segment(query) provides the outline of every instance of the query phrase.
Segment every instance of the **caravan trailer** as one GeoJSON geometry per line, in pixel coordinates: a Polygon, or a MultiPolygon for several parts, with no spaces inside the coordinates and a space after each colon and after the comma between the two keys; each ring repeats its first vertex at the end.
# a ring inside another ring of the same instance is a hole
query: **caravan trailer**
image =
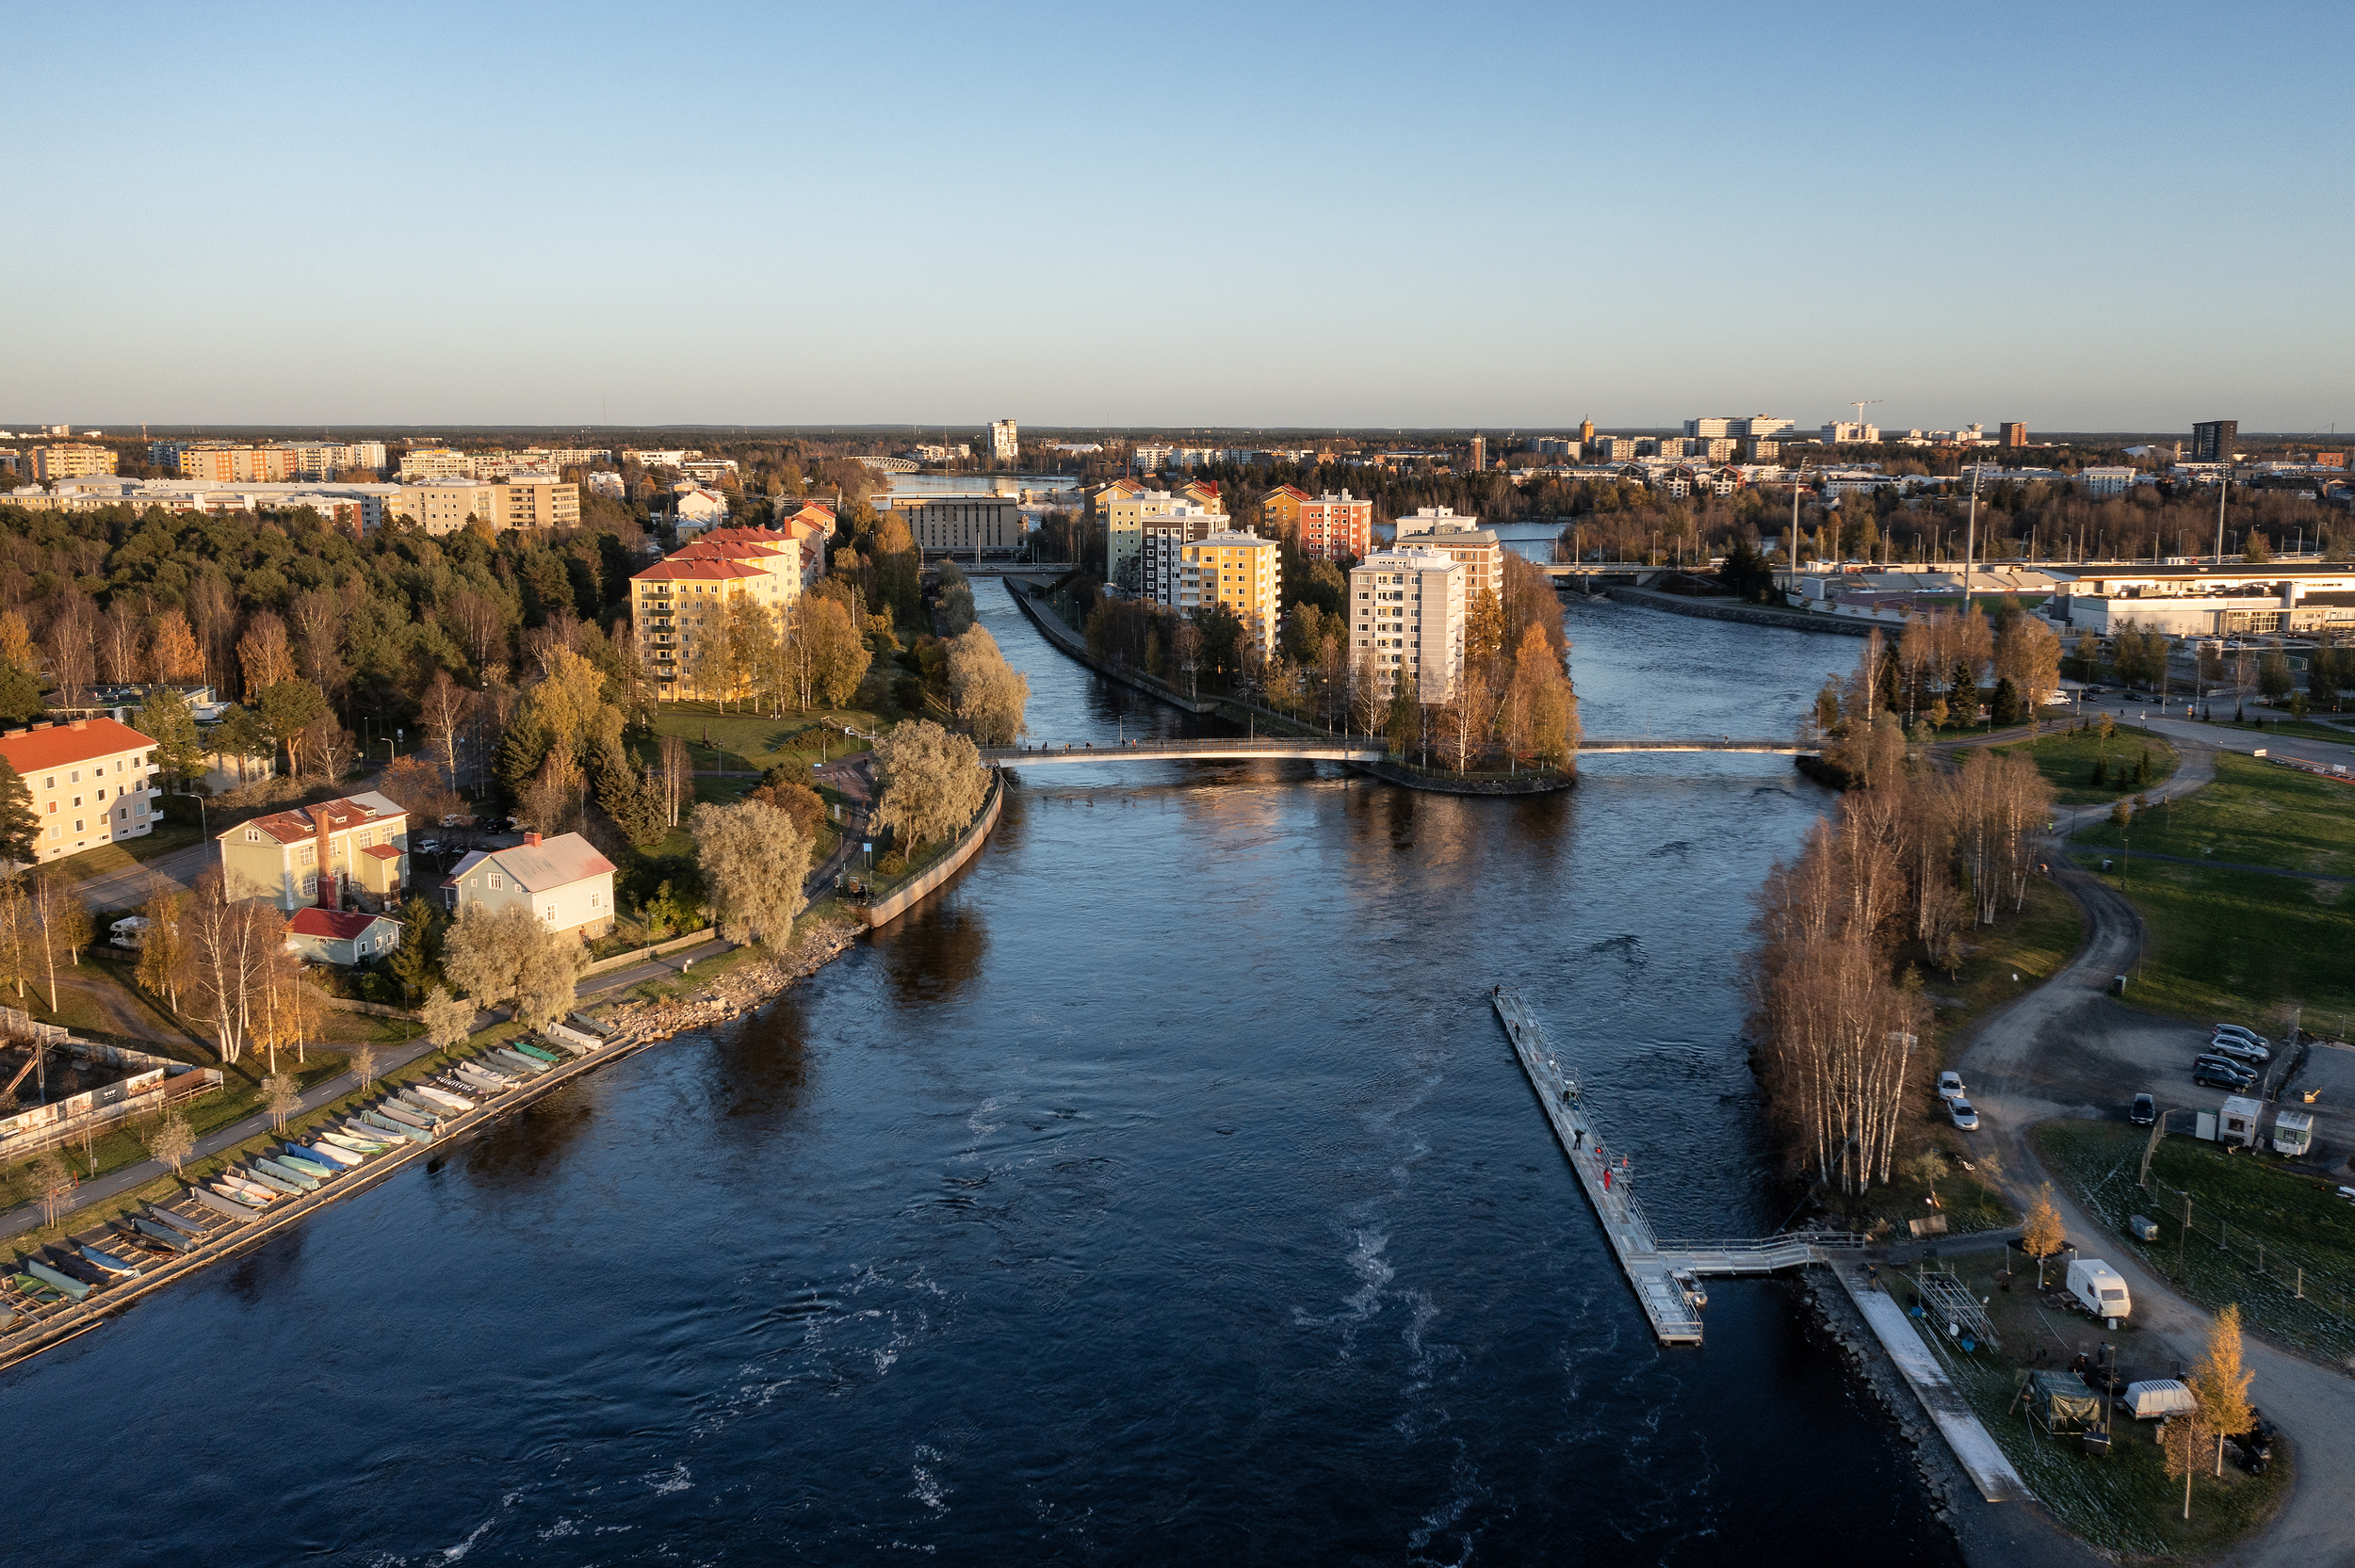
{"type": "Polygon", "coordinates": [[[2124,1320],[2131,1314],[2131,1298],[2125,1281],[2103,1260],[2081,1258],[2069,1263],[2066,1280],[2068,1291],[2076,1301],[2097,1318],[2124,1320]]]}

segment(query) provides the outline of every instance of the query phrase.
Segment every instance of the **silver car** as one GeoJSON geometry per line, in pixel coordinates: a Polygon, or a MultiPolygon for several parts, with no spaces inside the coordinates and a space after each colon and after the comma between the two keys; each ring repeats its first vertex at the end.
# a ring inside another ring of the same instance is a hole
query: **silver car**
{"type": "Polygon", "coordinates": [[[1966,1099],[1957,1097],[1947,1101],[1946,1106],[1952,1123],[1958,1129],[1966,1131],[1977,1130],[1979,1120],[1973,1108],[1966,1099]]]}
{"type": "Polygon", "coordinates": [[[2212,1039],[2210,1051],[2247,1062],[2266,1062],[2269,1060],[2269,1053],[2264,1045],[2252,1043],[2241,1037],[2219,1032],[2212,1039]]]}

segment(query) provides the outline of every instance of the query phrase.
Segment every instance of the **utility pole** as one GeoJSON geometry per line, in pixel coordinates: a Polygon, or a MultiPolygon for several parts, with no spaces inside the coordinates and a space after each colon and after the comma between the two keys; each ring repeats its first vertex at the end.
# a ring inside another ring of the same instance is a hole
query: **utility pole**
{"type": "Polygon", "coordinates": [[[2218,506],[2216,564],[2222,565],[2224,551],[2226,494],[2229,490],[2229,466],[2227,472],[2219,477],[2219,502],[2218,506]]]}
{"type": "Polygon", "coordinates": [[[1963,611],[1967,616],[1971,607],[1972,565],[1975,541],[1975,509],[1978,496],[1980,478],[1984,464],[1983,461],[1973,463],[1973,477],[1967,520],[1966,543],[1963,580],[1963,611]]]}

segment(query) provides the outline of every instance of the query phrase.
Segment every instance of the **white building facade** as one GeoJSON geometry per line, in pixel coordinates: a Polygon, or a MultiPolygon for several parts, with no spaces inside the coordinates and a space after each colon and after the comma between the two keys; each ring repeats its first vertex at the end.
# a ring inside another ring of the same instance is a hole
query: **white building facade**
{"type": "Polygon", "coordinates": [[[1414,546],[1374,550],[1350,575],[1352,661],[1361,665],[1369,662],[1384,677],[1402,671],[1414,685],[1419,702],[1443,703],[1453,696],[1463,667],[1468,611],[1465,567],[1443,551],[1414,546]]]}

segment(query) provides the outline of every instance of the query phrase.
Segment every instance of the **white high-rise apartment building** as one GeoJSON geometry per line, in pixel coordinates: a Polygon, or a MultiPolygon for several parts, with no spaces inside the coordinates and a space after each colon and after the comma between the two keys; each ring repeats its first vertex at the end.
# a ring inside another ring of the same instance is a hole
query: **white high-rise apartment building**
{"type": "Polygon", "coordinates": [[[989,429],[994,456],[999,462],[1015,462],[1018,455],[1018,436],[1016,421],[1011,418],[992,422],[989,429]]]}
{"type": "Polygon", "coordinates": [[[1503,550],[1496,533],[1479,526],[1479,518],[1459,516],[1448,508],[1421,508],[1411,517],[1401,517],[1396,524],[1396,547],[1440,551],[1462,565],[1467,606],[1477,605],[1482,594],[1494,591],[1502,604],[1503,550]]]}
{"type": "Polygon", "coordinates": [[[1738,438],[1769,439],[1783,431],[1795,428],[1795,422],[1790,418],[1778,416],[1754,415],[1730,421],[1731,428],[1728,433],[1738,438]]]}
{"type": "Polygon", "coordinates": [[[1419,701],[1431,704],[1450,700],[1463,667],[1468,612],[1465,567],[1441,549],[1397,547],[1375,550],[1350,574],[1352,659],[1356,665],[1371,662],[1379,677],[1401,671],[1413,681],[1419,701]]]}
{"type": "Polygon", "coordinates": [[[1821,440],[1827,445],[1877,443],[1880,438],[1880,431],[1876,427],[1867,424],[1835,421],[1826,423],[1821,428],[1821,440]]]}

